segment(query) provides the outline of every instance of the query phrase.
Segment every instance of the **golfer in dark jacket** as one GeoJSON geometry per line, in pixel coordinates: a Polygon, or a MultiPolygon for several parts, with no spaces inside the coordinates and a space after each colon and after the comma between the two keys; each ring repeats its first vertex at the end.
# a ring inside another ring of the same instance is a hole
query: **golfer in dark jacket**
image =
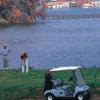
{"type": "Polygon", "coordinates": [[[28,73],[29,69],[28,62],[28,58],[27,54],[23,51],[20,52],[20,56],[22,63],[22,74],[25,70],[26,67],[26,73],[28,73]]]}

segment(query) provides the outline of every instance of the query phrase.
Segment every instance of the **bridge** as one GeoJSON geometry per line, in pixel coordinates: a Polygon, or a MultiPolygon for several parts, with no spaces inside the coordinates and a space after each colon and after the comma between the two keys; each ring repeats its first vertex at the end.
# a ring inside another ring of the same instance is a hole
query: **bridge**
{"type": "Polygon", "coordinates": [[[74,18],[72,19],[77,18],[100,18],[100,14],[96,15],[45,15],[44,17],[49,19],[50,18],[54,18],[52,19],[56,18],[60,19],[58,18],[64,18],[62,19],[67,18],[74,18]]]}
{"type": "Polygon", "coordinates": [[[35,15],[39,18],[47,19],[45,18],[51,19],[52,17],[52,19],[56,18],[60,19],[61,18],[65,19],[66,18],[74,18],[72,19],[79,18],[100,18],[100,14],[93,14],[89,15],[91,14],[87,15],[89,14],[85,15],[47,15],[44,11],[44,9],[39,10],[38,13],[37,11],[35,15]]]}
{"type": "Polygon", "coordinates": [[[48,19],[55,19],[56,18],[61,19],[59,18],[65,19],[66,18],[67,19],[72,18],[70,19],[81,18],[100,18],[100,14],[96,14],[86,15],[48,15],[43,11],[42,10],[40,11],[35,15],[39,18],[48,19]]]}

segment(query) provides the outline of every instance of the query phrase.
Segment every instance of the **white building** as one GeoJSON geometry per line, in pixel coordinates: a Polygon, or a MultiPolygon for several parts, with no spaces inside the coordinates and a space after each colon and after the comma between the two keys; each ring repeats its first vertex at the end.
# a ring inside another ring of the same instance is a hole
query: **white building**
{"type": "Polygon", "coordinates": [[[48,2],[47,4],[46,2],[46,7],[49,9],[55,9],[64,8],[68,8],[69,7],[69,3],[67,2],[48,2]]]}
{"type": "Polygon", "coordinates": [[[68,8],[69,7],[69,3],[66,2],[62,4],[63,9],[64,8],[68,8]]]}
{"type": "Polygon", "coordinates": [[[85,8],[92,8],[94,6],[91,4],[83,4],[82,7],[85,8]]]}
{"type": "Polygon", "coordinates": [[[100,7],[100,1],[92,1],[92,3],[94,6],[95,7],[100,7]]]}

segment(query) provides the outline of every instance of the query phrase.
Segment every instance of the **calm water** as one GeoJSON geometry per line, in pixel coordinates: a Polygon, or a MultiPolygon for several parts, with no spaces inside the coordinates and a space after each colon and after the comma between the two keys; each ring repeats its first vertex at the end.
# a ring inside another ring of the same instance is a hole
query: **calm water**
{"type": "MultiPolygon", "coordinates": [[[[9,48],[13,51],[12,52],[9,56],[9,67],[12,68],[17,68],[21,66],[20,57],[19,58],[21,49],[22,50],[24,50],[28,53],[29,59],[29,64],[31,67],[38,68],[49,68],[62,66],[75,65],[83,65],[87,67],[91,67],[91,66],[95,65],[99,67],[100,65],[100,18],[87,18],[83,19],[68,19],[42,20],[38,20],[38,23],[29,25],[15,25],[7,27],[1,27],[0,30],[0,48],[2,48],[4,42],[6,39],[9,48]]],[[[100,13],[100,9],[66,9],[62,10],[51,10],[45,11],[49,14],[75,14],[98,14],[100,13]]],[[[2,56],[0,56],[0,66],[2,69],[2,56]]]]}

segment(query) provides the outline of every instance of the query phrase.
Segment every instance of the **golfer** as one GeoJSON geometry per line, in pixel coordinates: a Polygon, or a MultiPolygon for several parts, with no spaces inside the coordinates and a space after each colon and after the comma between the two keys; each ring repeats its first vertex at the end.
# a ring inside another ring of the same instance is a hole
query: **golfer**
{"type": "Polygon", "coordinates": [[[3,57],[3,69],[8,69],[8,54],[12,51],[8,49],[6,44],[4,44],[4,48],[2,50],[1,48],[0,56],[2,53],[3,57]]]}
{"type": "Polygon", "coordinates": [[[26,73],[28,73],[29,69],[28,62],[28,58],[27,54],[23,51],[21,51],[20,54],[20,56],[22,64],[22,72],[23,74],[26,68],[26,73]]]}

